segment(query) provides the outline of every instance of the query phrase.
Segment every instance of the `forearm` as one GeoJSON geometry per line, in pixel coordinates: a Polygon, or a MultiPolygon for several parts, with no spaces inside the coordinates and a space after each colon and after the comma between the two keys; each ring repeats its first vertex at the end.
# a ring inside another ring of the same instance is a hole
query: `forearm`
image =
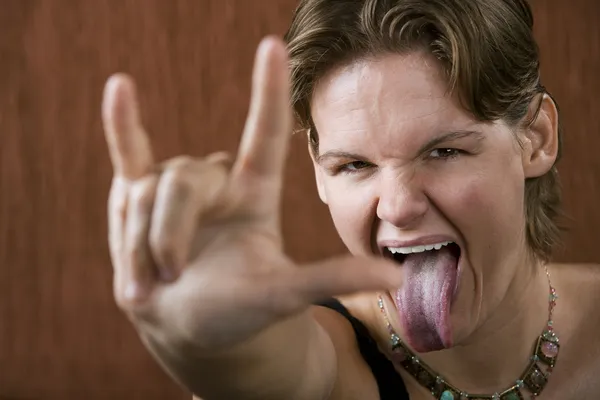
{"type": "Polygon", "coordinates": [[[249,400],[260,399],[318,400],[327,398],[332,388],[337,368],[334,348],[326,331],[306,312],[270,327],[250,340],[235,347],[209,356],[205,354],[200,355],[194,354],[194,350],[184,345],[167,353],[164,349],[173,347],[168,345],[160,345],[148,335],[143,336],[147,345],[170,374],[181,384],[199,397],[206,400],[231,399],[249,400]]]}

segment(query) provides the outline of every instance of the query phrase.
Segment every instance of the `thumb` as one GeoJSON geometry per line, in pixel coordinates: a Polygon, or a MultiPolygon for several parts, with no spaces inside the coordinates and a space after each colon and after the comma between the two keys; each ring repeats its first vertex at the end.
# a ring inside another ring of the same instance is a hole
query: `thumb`
{"type": "Polygon", "coordinates": [[[345,295],[360,292],[371,292],[400,289],[404,281],[403,271],[392,261],[381,258],[348,256],[342,256],[311,264],[305,265],[295,269],[288,287],[289,293],[294,293],[296,307],[303,308],[308,304],[312,304],[332,297],[345,295]]]}

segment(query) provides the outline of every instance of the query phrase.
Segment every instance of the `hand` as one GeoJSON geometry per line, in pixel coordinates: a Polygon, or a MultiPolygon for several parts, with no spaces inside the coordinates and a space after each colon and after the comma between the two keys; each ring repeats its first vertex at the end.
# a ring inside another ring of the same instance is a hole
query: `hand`
{"type": "Polygon", "coordinates": [[[109,201],[109,241],[114,273],[114,292],[118,304],[140,330],[166,346],[175,343],[193,346],[196,352],[211,352],[243,342],[285,317],[301,312],[320,299],[354,292],[398,288],[401,283],[400,271],[390,261],[345,257],[303,266],[296,266],[283,252],[280,224],[280,206],[284,167],[292,125],[286,51],[282,41],[269,38],[261,43],[256,57],[250,110],[237,157],[231,166],[227,156],[219,153],[202,158],[178,157],[160,164],[155,164],[148,138],[140,121],[134,86],[130,78],[120,74],[111,77],[106,86],[103,108],[103,119],[114,175],[109,201]]]}

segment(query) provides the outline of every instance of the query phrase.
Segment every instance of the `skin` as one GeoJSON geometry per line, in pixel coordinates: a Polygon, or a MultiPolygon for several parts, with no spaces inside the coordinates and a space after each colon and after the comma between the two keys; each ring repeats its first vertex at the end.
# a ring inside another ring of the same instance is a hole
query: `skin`
{"type": "Polygon", "coordinates": [[[385,290],[402,286],[402,273],[389,261],[374,258],[342,257],[299,267],[283,253],[279,207],[287,145],[291,136],[292,114],[289,105],[287,57],[285,47],[280,40],[266,38],[258,49],[253,79],[253,92],[249,114],[237,157],[230,164],[221,153],[201,158],[179,157],[160,163],[154,162],[149,139],[140,121],[135,86],[128,76],[116,74],[106,84],[103,105],[103,122],[114,175],[108,203],[109,243],[114,271],[114,290],[117,303],[135,326],[144,344],[171,376],[197,396],[208,398],[315,400],[327,396],[332,390],[337,372],[336,353],[327,330],[313,317],[309,306],[320,299],[357,292],[385,290]]]}
{"type": "MultiPolygon", "coordinates": [[[[272,399],[378,399],[376,382],[359,352],[350,324],[335,311],[310,305],[323,298],[338,296],[356,317],[362,319],[385,352],[388,338],[376,304],[377,295],[403,286],[403,271],[395,263],[380,258],[378,239],[416,238],[430,233],[451,236],[463,248],[459,295],[452,309],[453,348],[422,357],[464,390],[495,391],[520,375],[533,342],[544,326],[548,287],[540,265],[528,257],[522,231],[522,194],[524,178],[545,174],[556,158],[557,108],[545,97],[541,113],[530,129],[518,131],[523,147],[515,146],[514,133],[503,123],[477,124],[452,99],[442,95],[444,85],[433,62],[422,55],[392,56],[363,61],[334,71],[316,87],[312,109],[321,140],[321,154],[313,155],[320,196],[329,205],[337,230],[354,256],[330,259],[309,265],[297,266],[282,252],[279,207],[284,165],[291,126],[285,45],[270,37],[261,44],[257,53],[250,111],[237,157],[215,154],[202,158],[182,157],[155,163],[148,138],[140,121],[135,88],[129,76],[115,75],[107,83],[103,106],[103,119],[114,175],[108,206],[109,236],[116,302],[134,325],[147,348],[175,380],[201,398],[272,399]],[[436,148],[418,151],[426,141],[449,130],[478,130],[478,140],[471,135],[439,143],[436,148]],[[332,174],[333,165],[362,161],[357,175],[332,174]],[[439,148],[457,148],[470,152],[450,159],[438,160],[439,148]],[[359,153],[357,159],[318,157],[332,150],[359,153]]],[[[600,372],[596,330],[599,324],[595,311],[599,275],[592,266],[549,266],[560,297],[554,321],[563,345],[558,367],[542,399],[584,398],[600,389],[593,378],[600,372]]],[[[411,399],[430,399],[429,395],[405,376],[411,399]]],[[[397,315],[392,313],[393,324],[398,328],[397,315]]]]}
{"type": "MultiPolygon", "coordinates": [[[[473,393],[494,393],[507,387],[523,372],[535,341],[546,325],[549,285],[542,264],[531,255],[525,240],[523,204],[524,181],[548,172],[556,160],[558,115],[554,103],[547,97],[543,98],[541,111],[534,124],[523,129],[508,126],[503,122],[481,123],[461,107],[457,98],[447,94],[447,86],[435,60],[422,52],[405,55],[384,55],[340,67],[331,72],[317,85],[312,102],[313,119],[319,136],[319,154],[312,154],[320,197],[328,205],[338,233],[351,252],[358,255],[382,254],[382,242],[393,240],[402,241],[438,235],[454,240],[461,248],[458,296],[450,311],[454,348],[422,355],[422,359],[461,389],[473,393]],[[471,132],[455,135],[447,132],[471,132]]],[[[387,331],[373,296],[365,295],[344,300],[350,311],[359,317],[377,337],[382,348],[386,350],[387,331]]],[[[578,291],[574,282],[583,280],[582,272],[597,279],[595,270],[572,266],[552,266],[553,283],[563,298],[578,291]]],[[[559,302],[554,319],[557,331],[567,344],[574,324],[582,319],[559,302]]],[[[397,311],[388,295],[386,305],[397,332],[403,332],[397,311]]],[[[428,397],[426,392],[403,372],[413,398],[428,397]]],[[[564,364],[550,379],[557,391],[556,382],[569,382],[564,364]]],[[[561,354],[561,363],[574,352],[583,354],[584,348],[565,347],[561,354]]],[[[587,284],[589,298],[596,298],[596,286],[587,284]]],[[[584,312],[594,314],[591,302],[584,312]]],[[[535,100],[528,116],[534,112],[535,100]]]]}

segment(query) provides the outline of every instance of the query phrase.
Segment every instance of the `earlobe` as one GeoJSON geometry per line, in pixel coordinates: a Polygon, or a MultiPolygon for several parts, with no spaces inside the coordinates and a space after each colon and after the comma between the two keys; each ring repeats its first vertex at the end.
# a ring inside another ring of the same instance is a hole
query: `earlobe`
{"type": "Polygon", "coordinates": [[[541,176],[548,172],[554,165],[557,159],[559,150],[558,121],[558,111],[556,105],[550,96],[546,94],[542,94],[541,100],[537,98],[532,101],[527,119],[534,118],[533,122],[525,129],[523,141],[523,165],[526,178],[533,178],[541,176]]]}

